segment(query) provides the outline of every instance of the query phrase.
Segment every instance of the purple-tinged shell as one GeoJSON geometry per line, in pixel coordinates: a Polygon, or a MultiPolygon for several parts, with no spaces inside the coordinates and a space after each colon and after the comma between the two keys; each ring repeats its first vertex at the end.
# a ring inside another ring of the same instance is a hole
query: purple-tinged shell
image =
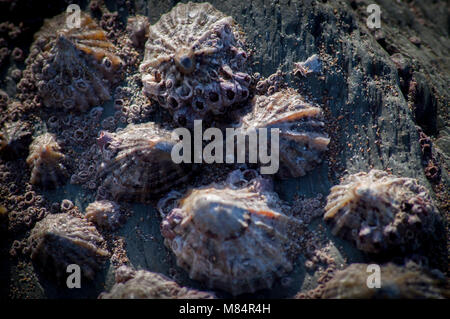
{"type": "Polygon", "coordinates": [[[394,250],[409,251],[419,249],[425,242],[429,242],[437,232],[441,218],[426,188],[421,186],[416,179],[396,177],[380,170],[372,170],[368,173],[362,172],[348,176],[338,185],[333,187],[327,199],[326,212],[323,219],[329,223],[333,234],[347,239],[355,243],[358,249],[370,253],[380,253],[394,250]]]}
{"type": "Polygon", "coordinates": [[[380,272],[381,276],[380,287],[376,288],[368,287],[368,276],[373,273],[373,268],[368,264],[362,264],[356,263],[349,266],[343,270],[337,272],[333,278],[324,285],[322,296],[323,299],[446,299],[450,298],[450,291],[447,285],[447,281],[444,275],[438,271],[432,271],[421,268],[414,264],[408,264],[405,266],[399,266],[391,263],[380,266],[380,272]]]}
{"type": "Polygon", "coordinates": [[[279,128],[279,162],[280,166],[277,176],[281,178],[296,177],[305,175],[322,161],[323,154],[327,149],[330,140],[324,128],[322,109],[309,103],[299,94],[294,90],[290,89],[286,89],[268,96],[256,96],[252,102],[252,111],[241,119],[240,132],[247,135],[250,130],[268,128],[268,142],[270,142],[270,130],[274,128],[279,128]]]}
{"type": "Polygon", "coordinates": [[[101,177],[105,176],[102,186],[113,195],[115,201],[126,200],[144,202],[159,194],[169,190],[177,184],[187,181],[190,176],[191,167],[185,163],[175,164],[171,157],[172,149],[177,142],[170,132],[150,122],[143,124],[130,124],[123,130],[117,133],[102,132],[98,144],[102,151],[102,162],[98,170],[101,177]]]}
{"type": "Polygon", "coordinates": [[[111,86],[116,83],[119,76],[117,72],[123,63],[116,53],[117,49],[106,37],[105,33],[86,13],[81,13],[81,23],[80,28],[69,28],[66,23],[66,14],[64,13],[46,21],[40,31],[35,34],[35,41],[30,48],[30,55],[27,60],[28,68],[31,72],[39,93],[45,105],[49,107],[61,108],[65,110],[74,110],[85,111],[89,108],[111,98],[110,93],[111,86]]]}
{"type": "Polygon", "coordinates": [[[197,4],[190,2],[186,4],[179,3],[168,13],[162,16],[158,22],[149,28],[149,38],[146,44],[144,60],[140,67],[145,94],[157,101],[172,114],[175,122],[182,126],[192,126],[194,119],[203,119],[207,116],[224,114],[234,105],[246,101],[249,96],[249,89],[251,78],[247,71],[246,63],[248,56],[245,46],[243,34],[232,18],[217,10],[208,3],[197,4]]]}

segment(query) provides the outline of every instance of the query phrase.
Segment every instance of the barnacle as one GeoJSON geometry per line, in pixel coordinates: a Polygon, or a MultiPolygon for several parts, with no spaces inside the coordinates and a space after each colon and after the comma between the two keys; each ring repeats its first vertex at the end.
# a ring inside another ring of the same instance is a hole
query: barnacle
{"type": "Polygon", "coordinates": [[[175,164],[171,157],[172,148],[178,141],[173,138],[170,132],[153,123],[148,123],[135,125],[131,124],[118,133],[110,133],[103,131],[98,141],[103,155],[99,170],[100,176],[105,176],[102,186],[110,192],[115,200],[134,200],[144,202],[154,195],[168,190],[176,184],[186,181],[190,175],[190,166],[184,163],[175,164]]]}
{"type": "Polygon", "coordinates": [[[32,170],[31,172],[30,181],[31,184],[38,184],[47,187],[53,187],[61,183],[65,178],[67,174],[66,169],[62,163],[62,160],[66,157],[61,152],[61,148],[53,134],[47,133],[37,136],[30,145],[29,150],[29,155],[26,161],[32,170]]]}
{"type": "Polygon", "coordinates": [[[166,244],[176,256],[178,265],[188,271],[190,278],[204,282],[211,288],[218,288],[229,292],[235,295],[271,287],[276,279],[292,270],[292,264],[288,256],[288,249],[291,244],[289,237],[291,227],[296,224],[294,219],[283,214],[276,205],[277,195],[263,187],[261,193],[257,191],[263,183],[257,180],[240,189],[232,189],[223,185],[212,185],[202,188],[191,190],[185,197],[180,200],[179,207],[175,208],[166,216],[161,225],[161,229],[166,244]]]}
{"type": "Polygon", "coordinates": [[[101,299],[212,299],[216,297],[212,293],[204,292],[179,286],[177,283],[163,275],[158,273],[143,270],[135,271],[129,267],[125,266],[121,266],[116,272],[116,284],[112,287],[110,292],[102,292],[99,297],[101,299]],[[126,277],[124,278],[118,277],[117,272],[126,273],[126,277]]]}
{"type": "Polygon", "coordinates": [[[175,121],[182,126],[191,126],[194,119],[202,119],[209,115],[216,115],[225,113],[234,104],[246,101],[249,95],[249,86],[252,78],[247,74],[246,62],[248,57],[245,47],[243,35],[239,28],[232,18],[215,9],[212,5],[205,3],[195,4],[190,2],[186,4],[180,3],[168,13],[162,16],[158,22],[150,27],[148,40],[146,44],[144,60],[140,67],[145,94],[158,101],[161,106],[169,110],[173,115],[175,121]]]}
{"type": "Polygon", "coordinates": [[[268,129],[268,141],[272,140],[271,139],[270,129],[279,129],[279,158],[280,168],[277,175],[282,178],[303,176],[321,162],[324,151],[326,151],[330,141],[324,129],[324,125],[322,113],[322,109],[309,103],[299,94],[292,89],[286,89],[268,96],[256,96],[252,102],[252,111],[242,118],[239,129],[242,134],[249,135],[251,130],[257,130],[259,135],[259,129],[268,129]]]}
{"type": "Polygon", "coordinates": [[[81,218],[73,216],[67,213],[62,213],[58,214],[50,214],[36,224],[31,233],[28,239],[28,244],[31,249],[31,258],[40,266],[43,271],[53,275],[58,279],[65,281],[67,274],[66,270],[68,265],[73,264],[80,266],[82,275],[89,279],[93,279],[105,260],[110,255],[107,251],[101,248],[104,241],[102,237],[97,231],[94,226],[89,225],[87,221],[81,218]]]}
{"type": "Polygon", "coordinates": [[[121,59],[115,54],[116,48],[107,38],[103,30],[86,14],[82,12],[80,28],[69,28],[66,24],[66,15],[62,14],[45,21],[44,25],[40,31],[35,34],[35,41],[30,49],[31,53],[27,60],[28,67],[32,72],[38,91],[46,106],[51,107],[63,108],[67,110],[77,109],[83,111],[106,100],[110,99],[110,88],[118,79],[118,71],[122,63],[121,59]]]}
{"type": "Polygon", "coordinates": [[[421,186],[415,179],[398,177],[390,175],[386,172],[378,170],[372,170],[368,173],[362,172],[348,176],[338,185],[333,187],[327,199],[326,211],[324,218],[331,226],[332,233],[353,241],[360,250],[371,253],[385,252],[394,249],[405,251],[418,249],[423,244],[433,238],[437,233],[441,220],[439,213],[425,187],[421,186]]]}

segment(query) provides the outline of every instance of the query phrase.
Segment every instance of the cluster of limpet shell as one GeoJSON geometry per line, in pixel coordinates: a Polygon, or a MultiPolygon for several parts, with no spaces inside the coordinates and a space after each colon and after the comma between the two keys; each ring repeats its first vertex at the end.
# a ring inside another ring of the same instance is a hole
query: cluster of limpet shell
{"type": "Polygon", "coordinates": [[[190,166],[183,163],[175,164],[171,157],[171,150],[178,141],[172,136],[171,132],[164,129],[154,123],[131,124],[116,134],[102,131],[97,141],[98,146],[102,153],[102,161],[98,169],[99,177],[104,177],[102,187],[111,194],[114,200],[132,200],[144,202],[156,195],[168,190],[172,187],[187,180],[190,175],[190,166]]]}
{"type": "Polygon", "coordinates": [[[46,21],[40,31],[35,34],[35,40],[30,50],[30,55],[27,59],[28,68],[31,72],[39,94],[46,106],[71,110],[85,111],[89,108],[111,98],[110,91],[111,87],[117,80],[122,61],[116,54],[117,49],[106,37],[105,32],[98,26],[94,20],[85,13],[81,13],[80,20],[80,27],[69,27],[66,23],[66,14],[64,13],[46,21]]]}
{"type": "Polygon", "coordinates": [[[67,274],[67,265],[74,264],[80,265],[81,273],[84,277],[92,280],[101,268],[109,254],[106,250],[102,248],[104,241],[103,237],[99,234],[95,227],[83,218],[76,217],[68,213],[49,214],[43,219],[35,224],[28,239],[28,244],[31,251],[31,257],[42,270],[47,273],[56,276],[56,279],[65,281],[67,274]]]}
{"type": "Polygon", "coordinates": [[[210,288],[218,288],[235,295],[272,287],[275,280],[292,270],[292,263],[288,252],[292,243],[289,237],[290,232],[296,224],[295,220],[281,212],[277,204],[277,194],[271,191],[268,180],[257,177],[242,188],[232,188],[227,185],[213,185],[191,190],[179,202],[178,207],[173,209],[164,219],[161,225],[161,230],[165,244],[176,256],[177,264],[187,271],[191,279],[202,281],[210,288]]]}
{"type": "MultiPolygon", "coordinates": [[[[250,112],[242,117],[236,128],[246,136],[251,130],[270,129],[279,129],[280,169],[276,176],[283,178],[304,176],[321,162],[330,140],[326,133],[322,110],[292,89],[286,89],[281,70],[256,84],[250,73],[244,35],[233,19],[206,3],[178,4],[151,27],[143,16],[129,18],[127,28],[128,38],[137,49],[141,49],[146,39],[145,56],[138,73],[127,79],[127,87],[120,87],[111,95],[122,62],[118,56],[120,44],[116,47],[108,40],[104,31],[87,14],[81,13],[81,28],[67,28],[65,13],[47,21],[32,45],[25,73],[30,74],[44,105],[67,110],[91,111],[62,119],[56,115],[49,117],[46,125],[63,139],[67,157],[70,149],[79,144],[85,151],[78,162],[79,172],[72,176],[71,182],[88,184],[89,190],[97,189],[97,199],[86,208],[84,217],[74,215],[74,202],[64,199],[58,209],[62,213],[48,215],[43,207],[39,212],[39,218],[25,220],[30,229],[38,219],[27,240],[32,259],[46,272],[61,280],[67,279],[67,264],[78,264],[87,279],[93,279],[109,256],[102,233],[110,244],[110,232],[120,226],[123,214],[118,203],[124,201],[147,202],[187,181],[193,166],[173,163],[171,152],[177,141],[169,130],[154,123],[132,124],[147,121],[150,105],[144,95],[134,96],[142,78],[143,92],[168,111],[178,125],[190,127],[195,119],[219,119],[237,106],[250,106],[250,112]],[[103,119],[101,123],[103,130],[88,151],[82,144],[91,142],[98,130],[83,121],[97,122],[110,107],[100,104],[109,99],[114,94],[116,113],[103,119]],[[114,132],[119,122],[128,126],[114,132]]],[[[300,232],[321,212],[320,198],[302,202],[302,209],[287,211],[272,188],[271,179],[263,178],[253,169],[232,171],[224,183],[194,188],[183,195],[172,192],[157,204],[162,216],[161,231],[165,244],[175,256],[178,265],[187,271],[190,278],[202,282],[209,288],[220,289],[236,295],[273,287],[276,281],[292,271],[294,258],[300,247],[306,258],[305,267],[312,270],[319,263],[333,265],[335,261],[318,248],[318,237],[300,232]],[[162,209],[171,199],[174,203],[167,213],[162,209]]],[[[426,190],[411,179],[397,178],[380,171],[352,175],[331,190],[324,219],[331,224],[333,233],[350,239],[364,252],[377,253],[394,249],[415,250],[435,232],[439,216],[426,190]]],[[[109,292],[102,293],[99,298],[214,298],[213,294],[183,287],[163,275],[124,266],[116,269],[116,283],[109,292]]],[[[46,133],[33,140],[27,162],[32,171],[30,183],[49,187],[65,179],[64,157],[55,135],[46,133]]],[[[366,268],[348,267],[359,275],[355,283],[346,280],[350,270],[336,277],[322,292],[329,297],[341,296],[342,286],[363,284],[365,293],[366,268]]],[[[0,135],[0,152],[15,150],[17,143],[26,144],[31,132],[17,130],[8,123],[0,135]]],[[[308,76],[322,69],[318,54],[309,59],[295,66],[294,75],[308,76]]],[[[400,280],[413,278],[417,273],[403,273],[388,266],[388,284],[395,290],[400,280]]],[[[102,24],[113,38],[118,15],[105,14],[102,24]]],[[[427,285],[431,282],[423,277],[416,281],[405,280],[398,285],[427,285]]],[[[126,263],[115,251],[111,259],[113,265],[126,263]]],[[[30,191],[24,195],[24,202],[31,202],[35,195],[30,191]]],[[[0,205],[0,219],[5,220],[5,207],[0,205]]],[[[6,98],[0,94],[0,105],[6,98]]],[[[29,208],[28,216],[36,212],[29,208]]]]}
{"type": "Polygon", "coordinates": [[[99,295],[99,299],[211,299],[215,298],[214,294],[180,286],[176,282],[161,274],[143,270],[136,271],[130,267],[126,266],[121,266],[116,271],[116,283],[109,292],[103,292],[99,295]]]}
{"type": "Polygon", "coordinates": [[[209,115],[218,115],[223,114],[235,104],[245,102],[249,96],[249,87],[251,83],[251,77],[247,72],[246,62],[248,57],[242,32],[232,18],[217,10],[208,3],[195,4],[190,2],[186,4],[179,3],[168,13],[163,15],[157,23],[150,26],[148,39],[145,48],[145,56],[140,68],[142,74],[143,90],[146,95],[156,100],[173,115],[175,122],[182,126],[192,126],[194,119],[203,119],[209,115]]]}
{"type": "Polygon", "coordinates": [[[439,213],[425,187],[420,185],[417,180],[409,178],[403,178],[390,175],[386,172],[374,169],[367,173],[363,172],[347,176],[340,184],[331,188],[331,192],[328,196],[324,220],[329,223],[333,234],[346,238],[354,242],[360,250],[370,253],[377,253],[386,252],[393,249],[399,249],[403,251],[409,251],[419,249],[421,245],[433,238],[438,230],[441,219],[439,213]]]}
{"type": "Polygon", "coordinates": [[[323,113],[321,108],[305,101],[305,99],[293,89],[286,89],[268,96],[263,95],[255,97],[252,103],[252,111],[242,118],[239,128],[240,132],[247,135],[251,130],[267,129],[268,141],[270,141],[270,129],[279,129],[279,157],[280,167],[277,175],[282,178],[303,176],[319,164],[322,160],[323,153],[326,151],[330,140],[325,131],[325,125],[323,121],[323,113]]]}
{"type": "Polygon", "coordinates": [[[67,171],[62,162],[65,157],[61,150],[61,148],[53,134],[49,133],[44,133],[44,134],[37,136],[30,145],[29,150],[29,155],[26,160],[27,163],[31,169],[30,183],[50,188],[54,187],[64,182],[67,176],[67,171]]]}

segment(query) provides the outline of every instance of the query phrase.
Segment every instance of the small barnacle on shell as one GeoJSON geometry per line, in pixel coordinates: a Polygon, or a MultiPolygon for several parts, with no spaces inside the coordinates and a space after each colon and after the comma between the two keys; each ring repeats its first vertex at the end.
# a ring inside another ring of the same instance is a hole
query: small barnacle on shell
{"type": "Polygon", "coordinates": [[[62,163],[65,157],[63,153],[61,153],[61,148],[53,134],[47,133],[37,136],[30,145],[29,150],[29,155],[26,161],[32,170],[31,172],[30,181],[31,184],[38,184],[44,187],[54,187],[61,183],[66,179],[67,175],[66,169],[62,163]]]}
{"type": "Polygon", "coordinates": [[[175,121],[182,126],[192,126],[194,119],[203,119],[207,116],[223,114],[234,105],[246,101],[249,96],[249,88],[251,80],[246,64],[248,57],[242,32],[232,18],[215,9],[212,5],[205,3],[196,4],[190,2],[186,4],[180,3],[168,13],[162,16],[158,22],[149,28],[149,38],[146,44],[144,60],[140,67],[145,94],[157,101],[172,114],[175,121]]]}
{"type": "Polygon", "coordinates": [[[289,237],[290,231],[296,223],[294,219],[283,214],[277,204],[277,194],[262,187],[262,193],[257,192],[258,187],[254,188],[254,184],[248,184],[245,188],[237,189],[214,185],[192,190],[179,202],[179,207],[174,209],[164,219],[161,225],[161,230],[164,238],[165,245],[170,248],[176,257],[178,265],[188,271],[190,278],[204,282],[208,287],[221,289],[236,295],[271,287],[276,279],[291,271],[293,267],[287,251],[292,243],[289,237]]]}
{"type": "Polygon", "coordinates": [[[330,140],[325,131],[322,113],[322,109],[307,102],[302,96],[292,89],[286,89],[268,96],[258,96],[253,99],[252,104],[252,111],[241,119],[240,132],[247,136],[251,130],[268,129],[267,136],[267,141],[271,140],[270,130],[279,128],[279,162],[280,166],[277,176],[282,178],[303,176],[321,162],[323,154],[327,149],[330,140]]]}
{"type": "Polygon", "coordinates": [[[143,124],[131,124],[118,133],[103,132],[98,140],[98,144],[102,152],[102,160],[99,171],[100,176],[105,176],[102,186],[113,195],[114,200],[128,200],[144,202],[150,199],[155,195],[167,191],[172,187],[187,180],[190,175],[190,165],[182,163],[176,165],[171,158],[172,149],[178,141],[174,139],[170,131],[165,130],[154,123],[150,122],[143,124]]]}
{"type": "Polygon", "coordinates": [[[450,291],[446,285],[445,277],[442,273],[421,268],[414,264],[408,264],[405,266],[399,266],[391,263],[381,266],[380,270],[381,278],[381,286],[374,289],[367,286],[369,269],[370,265],[356,263],[351,265],[335,274],[333,278],[325,284],[322,295],[322,299],[431,299],[446,299],[450,297],[450,291]]]}
{"type": "Polygon", "coordinates": [[[48,215],[43,219],[36,223],[28,239],[28,244],[31,249],[31,257],[42,270],[47,273],[54,276],[65,283],[67,276],[67,266],[71,264],[76,264],[80,266],[82,275],[87,278],[92,280],[100,269],[105,260],[110,255],[107,251],[101,248],[104,240],[97,230],[84,219],[65,213],[48,215]]]}
{"type": "Polygon", "coordinates": [[[0,131],[0,152],[2,156],[8,159],[13,159],[18,157],[25,153],[31,141],[32,134],[30,125],[26,122],[17,121],[19,122],[6,122],[3,127],[0,131]]]}
{"type": "Polygon", "coordinates": [[[140,270],[136,271],[127,266],[121,266],[116,272],[116,284],[111,288],[110,292],[102,292],[99,297],[101,299],[211,299],[215,298],[214,294],[208,292],[204,292],[180,286],[175,282],[169,278],[161,274],[144,270],[140,270]]]}
{"type": "Polygon", "coordinates": [[[425,187],[418,184],[417,180],[409,178],[403,178],[390,175],[386,172],[378,170],[372,170],[368,173],[362,172],[348,176],[338,185],[333,187],[327,199],[326,212],[324,216],[325,221],[331,224],[332,234],[351,240],[360,250],[370,253],[380,253],[393,250],[410,251],[419,249],[422,245],[431,240],[437,234],[441,220],[439,213],[425,187]]]}
{"type": "Polygon", "coordinates": [[[119,76],[117,72],[122,64],[121,60],[116,54],[116,48],[107,38],[103,30],[86,13],[81,13],[81,28],[69,28],[66,23],[66,14],[64,13],[46,21],[40,31],[36,33],[34,42],[30,50],[32,52],[27,60],[28,67],[31,71],[40,95],[45,105],[49,107],[55,107],[67,110],[77,109],[85,112],[88,108],[111,98],[110,93],[111,86],[117,82],[119,76]]]}
{"type": "Polygon", "coordinates": [[[85,217],[87,220],[92,222],[100,227],[111,230],[113,230],[120,226],[122,214],[120,208],[118,204],[112,201],[104,200],[100,200],[89,204],[85,210],[85,217]]]}

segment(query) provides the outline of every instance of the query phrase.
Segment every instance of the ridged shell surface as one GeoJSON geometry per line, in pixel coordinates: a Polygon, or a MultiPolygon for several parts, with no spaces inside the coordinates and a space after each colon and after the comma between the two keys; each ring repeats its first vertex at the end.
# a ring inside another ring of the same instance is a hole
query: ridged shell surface
{"type": "Polygon", "coordinates": [[[292,264],[288,257],[289,237],[289,227],[294,223],[293,219],[270,207],[277,198],[276,194],[271,192],[259,193],[249,188],[236,189],[220,188],[216,185],[192,190],[180,201],[179,208],[175,208],[164,219],[161,226],[166,246],[170,248],[176,257],[178,265],[188,271],[190,278],[204,282],[208,287],[221,289],[236,295],[271,287],[277,277],[282,276],[292,270],[292,264]]]}
{"type": "Polygon", "coordinates": [[[67,270],[67,266],[71,264],[76,264],[80,267],[82,276],[92,280],[100,269],[105,260],[109,256],[108,252],[100,247],[104,241],[102,237],[97,231],[95,227],[91,225],[84,219],[65,213],[47,215],[44,219],[38,222],[33,229],[28,239],[28,243],[31,249],[31,257],[41,268],[45,272],[54,276],[64,283],[68,275],[67,270]]]}
{"type": "Polygon", "coordinates": [[[372,170],[368,173],[362,172],[347,176],[339,185],[332,187],[331,192],[327,198],[326,212],[324,216],[325,221],[331,224],[333,234],[351,240],[360,250],[371,253],[380,253],[395,249],[406,251],[416,250],[423,244],[433,238],[439,228],[441,220],[439,213],[425,187],[421,186],[416,179],[398,177],[391,175],[384,171],[372,170]]]}
{"type": "Polygon", "coordinates": [[[150,122],[143,124],[130,124],[123,130],[117,133],[102,132],[98,140],[99,147],[102,149],[103,159],[99,169],[100,176],[104,176],[103,187],[112,194],[114,200],[127,200],[144,202],[156,195],[168,190],[175,185],[186,181],[190,175],[190,166],[183,163],[175,164],[171,156],[172,149],[178,141],[173,138],[170,132],[150,122]]]}
{"type": "Polygon", "coordinates": [[[248,134],[250,130],[268,129],[268,140],[270,143],[270,130],[279,128],[279,160],[280,166],[277,175],[282,178],[295,177],[299,177],[304,175],[317,166],[322,160],[323,154],[327,149],[330,140],[325,131],[323,119],[322,109],[309,103],[299,94],[295,90],[287,89],[275,93],[269,96],[256,96],[252,102],[252,111],[244,117],[241,122],[240,131],[244,134],[248,134]]]}
{"type": "Polygon", "coordinates": [[[438,275],[414,265],[400,266],[390,263],[380,267],[381,282],[379,288],[369,288],[367,284],[368,280],[368,274],[372,274],[373,270],[368,273],[368,269],[372,269],[369,264],[352,264],[343,270],[339,271],[329,282],[325,284],[322,298],[327,299],[445,299],[450,297],[450,291],[446,285],[446,280],[443,274],[438,275]]]}
{"type": "Polygon", "coordinates": [[[202,119],[209,115],[219,115],[225,113],[234,104],[246,101],[249,95],[249,86],[252,78],[247,74],[246,63],[248,56],[245,50],[244,39],[242,33],[232,18],[215,9],[212,5],[205,3],[195,4],[190,2],[186,4],[181,3],[176,6],[168,13],[162,16],[158,22],[150,27],[148,40],[146,44],[144,60],[140,67],[145,94],[158,101],[161,106],[169,110],[173,115],[175,122],[182,126],[192,126],[194,119],[202,119]]]}

